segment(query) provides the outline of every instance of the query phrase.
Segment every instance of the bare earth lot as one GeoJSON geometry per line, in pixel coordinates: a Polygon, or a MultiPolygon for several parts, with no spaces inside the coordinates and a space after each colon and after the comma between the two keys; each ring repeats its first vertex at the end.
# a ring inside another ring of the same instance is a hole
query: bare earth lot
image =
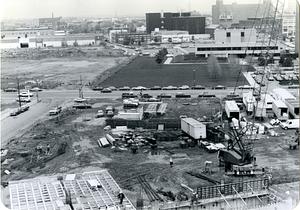
{"type": "MultiPolygon", "coordinates": [[[[247,66],[242,67],[237,65],[222,64],[210,66],[206,64],[182,64],[160,65],[155,62],[155,58],[147,57],[138,57],[132,62],[126,66],[109,78],[104,81],[101,85],[104,86],[114,86],[118,87],[125,86],[139,86],[151,87],[156,85],[165,86],[172,85],[177,86],[184,85],[188,85],[192,86],[195,77],[195,83],[201,85],[208,86],[225,85],[223,86],[233,87],[236,85],[237,77],[239,77],[237,85],[241,85],[248,84],[243,75],[239,75],[240,70],[245,71],[247,70],[247,66]],[[195,75],[193,72],[195,69],[195,75]]],[[[250,66],[248,70],[253,70],[250,66]]]]}
{"type": "Polygon", "coordinates": [[[2,59],[2,70],[1,74],[2,86],[3,87],[7,86],[9,82],[16,83],[16,76],[19,76],[23,81],[37,79],[43,81],[44,84],[49,86],[49,88],[54,87],[60,83],[64,89],[68,87],[66,86],[75,85],[80,81],[80,75],[82,75],[82,79],[85,84],[91,81],[98,75],[102,73],[106,70],[115,66],[121,63],[127,59],[127,57],[64,57],[62,58],[44,58],[40,60],[14,59],[2,59]]]}

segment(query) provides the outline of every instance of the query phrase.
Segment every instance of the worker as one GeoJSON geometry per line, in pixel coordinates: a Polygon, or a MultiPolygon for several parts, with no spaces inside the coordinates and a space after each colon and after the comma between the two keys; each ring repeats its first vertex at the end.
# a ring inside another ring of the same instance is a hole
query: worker
{"type": "Polygon", "coordinates": [[[47,144],[47,148],[46,151],[47,149],[47,154],[50,154],[50,144],[47,144]]]}
{"type": "Polygon", "coordinates": [[[125,197],[124,192],[123,194],[122,190],[120,190],[118,196],[118,197],[120,200],[120,204],[122,204],[125,197]]]}
{"type": "Polygon", "coordinates": [[[170,158],[170,166],[172,169],[173,165],[173,160],[171,156],[170,158]]]}

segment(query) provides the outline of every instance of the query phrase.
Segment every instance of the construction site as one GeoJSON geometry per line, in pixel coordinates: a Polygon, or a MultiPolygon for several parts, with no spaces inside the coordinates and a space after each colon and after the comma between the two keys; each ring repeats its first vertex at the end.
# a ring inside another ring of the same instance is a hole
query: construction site
{"type": "MultiPolygon", "coordinates": [[[[1,103],[1,189],[2,203],[8,208],[14,210],[38,210],[42,209],[65,210],[99,209],[122,210],[189,210],[193,209],[226,210],[286,210],[294,208],[299,202],[299,86],[294,85],[299,78],[299,59],[288,58],[292,66],[287,68],[272,53],[275,48],[279,51],[276,40],[274,23],[268,26],[272,36],[264,32],[264,48],[248,47],[254,51],[249,54],[244,31],[234,31],[241,39],[242,45],[214,48],[218,53],[207,53],[204,57],[198,56],[198,62],[171,63],[178,56],[197,57],[173,43],[166,45],[172,54],[166,52],[165,45],[151,48],[160,50],[148,52],[139,47],[110,44],[109,40],[97,46],[5,50],[1,53],[6,60],[3,65],[5,70],[1,78],[3,88],[1,103]],[[240,58],[233,52],[245,50],[240,58]],[[262,48],[259,57],[253,53],[262,48]]],[[[231,33],[223,29],[224,41],[231,40],[231,33]]],[[[274,21],[279,12],[278,1],[274,11],[274,21]]],[[[205,51],[214,50],[209,46],[205,51]]]]}
{"type": "MultiPolygon", "coordinates": [[[[115,99],[86,99],[74,102],[70,101],[61,111],[53,115],[47,116],[40,120],[22,135],[11,140],[2,150],[1,158],[2,170],[2,185],[9,189],[12,196],[13,181],[33,178],[43,175],[71,174],[106,169],[122,189],[135,208],[156,209],[158,204],[161,209],[188,208],[192,206],[214,209],[239,208],[240,202],[248,208],[281,202],[286,205],[282,192],[277,192],[272,188],[280,184],[293,183],[296,187],[299,181],[298,134],[294,129],[285,130],[279,125],[271,125],[269,117],[264,117],[263,121],[255,119],[253,115],[247,114],[245,104],[240,104],[238,108],[235,101],[242,100],[236,96],[230,95],[222,99],[217,97],[165,98],[157,100],[135,92],[126,94],[119,92],[120,96],[115,99]],[[228,104],[238,110],[228,114],[228,104]],[[237,125],[234,117],[242,119],[237,125]],[[236,99],[228,102],[228,97],[236,99]]],[[[12,202],[10,205],[20,205],[12,202]]],[[[12,209],[21,209],[21,206],[12,209]]],[[[101,205],[96,203],[97,208],[101,205]]],[[[114,196],[119,193],[115,191],[114,196]]]]}

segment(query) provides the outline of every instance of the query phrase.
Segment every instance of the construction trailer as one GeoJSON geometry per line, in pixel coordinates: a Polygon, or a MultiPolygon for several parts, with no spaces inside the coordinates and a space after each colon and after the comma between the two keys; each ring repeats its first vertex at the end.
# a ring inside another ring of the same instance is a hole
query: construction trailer
{"type": "Polygon", "coordinates": [[[240,117],[240,110],[236,102],[234,101],[225,101],[225,110],[227,117],[231,120],[233,118],[239,119],[240,117]]]}
{"type": "Polygon", "coordinates": [[[264,93],[266,94],[262,94],[261,97],[261,102],[262,100],[265,104],[266,110],[268,111],[272,111],[272,106],[274,99],[270,94],[264,93]]]}
{"type": "Polygon", "coordinates": [[[274,89],[273,89],[271,93],[275,100],[280,100],[284,101],[288,99],[292,99],[296,100],[296,97],[289,92],[288,90],[281,88],[276,88],[274,89]]]}
{"type": "Polygon", "coordinates": [[[290,117],[295,119],[299,119],[299,101],[297,100],[290,99],[286,99],[285,101],[285,105],[286,104],[288,108],[289,114],[290,117]]]}
{"type": "Polygon", "coordinates": [[[286,104],[281,100],[275,100],[273,103],[272,109],[274,114],[277,119],[282,120],[283,120],[283,121],[288,119],[288,108],[286,104]]]}
{"type": "Polygon", "coordinates": [[[252,93],[253,92],[246,92],[248,93],[243,93],[243,103],[246,108],[246,112],[250,114],[253,113],[254,109],[254,107],[256,100],[252,93]]]}
{"type": "Polygon", "coordinates": [[[192,118],[182,118],[181,121],[181,129],[182,131],[190,136],[195,139],[205,139],[206,137],[206,125],[192,118]]]}

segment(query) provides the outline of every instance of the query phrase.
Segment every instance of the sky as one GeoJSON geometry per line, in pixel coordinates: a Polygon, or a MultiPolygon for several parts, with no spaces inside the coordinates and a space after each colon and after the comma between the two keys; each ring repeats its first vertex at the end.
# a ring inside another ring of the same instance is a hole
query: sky
{"type": "MultiPolygon", "coordinates": [[[[216,0],[0,0],[0,18],[10,19],[21,18],[28,18],[51,17],[51,13],[53,12],[55,16],[70,17],[79,16],[77,17],[90,16],[104,17],[127,16],[143,16],[147,12],[174,11],[189,11],[189,9],[198,11],[205,14],[211,14],[211,5],[215,4],[216,0]]],[[[225,4],[234,2],[243,3],[256,3],[264,1],[262,0],[223,0],[225,4]]],[[[295,8],[295,0],[280,0],[280,2],[286,1],[285,2],[286,7],[291,8],[295,8]]]]}

